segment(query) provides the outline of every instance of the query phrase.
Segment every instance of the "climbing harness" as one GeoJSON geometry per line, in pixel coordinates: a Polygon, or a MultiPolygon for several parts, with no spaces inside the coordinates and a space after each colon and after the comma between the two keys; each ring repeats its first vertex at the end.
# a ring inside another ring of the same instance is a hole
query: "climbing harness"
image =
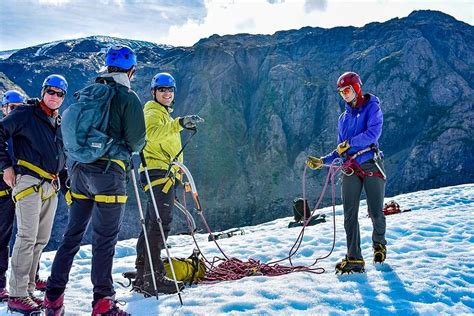
{"type": "Polygon", "coordinates": [[[346,161],[342,165],[341,171],[344,175],[348,176],[352,176],[354,174],[358,176],[359,178],[363,179],[366,177],[370,177],[374,176],[379,177],[386,180],[386,176],[384,172],[379,163],[381,159],[381,155],[379,150],[374,144],[368,147],[359,151],[354,154],[346,156],[346,161]],[[373,161],[378,170],[374,172],[368,172],[362,169],[362,168],[356,160],[357,157],[361,155],[371,151],[375,152],[374,153],[373,161]]]}
{"type": "Polygon", "coordinates": [[[28,196],[35,193],[40,192],[42,201],[46,201],[55,195],[60,189],[61,185],[57,174],[52,174],[33,164],[24,160],[19,159],[16,164],[25,168],[35,173],[40,176],[40,182],[37,184],[29,187],[15,194],[12,198],[15,203],[28,196]],[[42,194],[43,192],[42,187],[42,184],[49,181],[54,189],[52,194],[43,198],[42,194]]]}

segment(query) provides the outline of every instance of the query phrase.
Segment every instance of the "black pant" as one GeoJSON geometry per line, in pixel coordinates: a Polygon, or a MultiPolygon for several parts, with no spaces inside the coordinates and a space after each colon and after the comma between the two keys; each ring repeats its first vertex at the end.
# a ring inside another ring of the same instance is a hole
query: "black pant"
{"type": "MultiPolygon", "coordinates": [[[[359,207],[361,194],[364,188],[367,200],[368,213],[373,223],[372,241],[374,246],[379,243],[386,245],[385,235],[386,229],[386,220],[383,211],[385,188],[385,180],[377,176],[367,176],[362,179],[354,173],[350,176],[343,176],[342,183],[342,192],[344,215],[344,227],[346,232],[347,248],[347,253],[348,257],[359,259],[363,258],[360,246],[360,232],[358,218],[359,207]]],[[[361,168],[367,172],[375,172],[379,171],[377,167],[372,160],[362,163],[361,168]]],[[[383,162],[379,160],[379,164],[383,169],[383,162]]]]}
{"type": "MultiPolygon", "coordinates": [[[[165,184],[161,184],[153,187],[153,192],[157,205],[162,224],[163,229],[166,239],[163,241],[150,195],[150,191],[147,191],[148,202],[145,214],[145,221],[146,231],[150,247],[151,256],[153,264],[154,271],[160,274],[164,274],[164,268],[161,259],[161,251],[166,245],[166,240],[168,236],[172,219],[172,212],[174,204],[176,185],[172,185],[166,194],[162,191],[165,184]]],[[[149,263],[148,255],[145,242],[143,228],[137,242],[137,250],[136,267],[138,271],[143,271],[148,274],[151,270],[149,263]]],[[[149,170],[151,181],[165,177],[167,170],[149,170]]],[[[144,187],[147,183],[145,173],[140,173],[140,181],[144,187]]]]}
{"type": "Polygon", "coordinates": [[[95,202],[92,198],[96,195],[110,195],[115,196],[126,195],[126,175],[123,169],[113,162],[105,173],[107,162],[98,162],[91,164],[76,164],[71,171],[71,192],[86,195],[90,199],[78,199],[73,197],[73,202],[70,208],[68,225],[64,235],[64,239],[55,256],[51,271],[51,275],[48,279],[47,290],[46,294],[50,300],[56,299],[65,290],[74,256],[78,251],[89,221],[93,228],[92,243],[92,263],[91,278],[94,288],[94,300],[115,294],[112,277],[112,267],[115,248],[124,213],[125,203],[113,203],[95,202]]]}
{"type": "MultiPolygon", "coordinates": [[[[6,286],[6,271],[8,270],[9,250],[9,245],[12,234],[15,211],[15,205],[12,199],[11,194],[0,198],[0,289],[5,288],[6,286]]],[[[3,188],[0,190],[4,190],[8,188],[3,188]]]]}

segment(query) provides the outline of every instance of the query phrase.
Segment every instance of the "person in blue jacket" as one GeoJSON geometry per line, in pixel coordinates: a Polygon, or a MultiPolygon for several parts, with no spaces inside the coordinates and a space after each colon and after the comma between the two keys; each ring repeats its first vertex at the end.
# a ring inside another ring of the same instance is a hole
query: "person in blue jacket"
{"type": "Polygon", "coordinates": [[[361,80],[359,74],[352,72],[346,72],[337,79],[337,88],[346,105],[345,110],[340,116],[338,122],[338,129],[337,148],[326,156],[320,158],[309,156],[306,164],[313,169],[319,169],[325,164],[330,164],[337,158],[341,158],[343,162],[342,195],[344,214],[344,227],[346,232],[347,248],[347,256],[336,265],[336,273],[364,272],[365,263],[362,254],[360,244],[360,233],[358,219],[360,198],[363,188],[367,197],[368,212],[373,224],[372,243],[374,254],[374,262],[383,263],[386,256],[386,241],[385,237],[386,223],[383,206],[386,178],[383,162],[383,154],[379,149],[378,141],[382,133],[383,117],[379,99],[375,95],[363,93],[361,80]]]}
{"type": "Polygon", "coordinates": [[[17,227],[16,239],[11,260],[11,271],[9,283],[9,289],[8,310],[25,314],[38,313],[41,309],[43,303],[41,299],[34,296],[36,271],[41,253],[43,249],[49,241],[58,199],[56,194],[59,189],[58,173],[64,168],[65,159],[60,128],[60,117],[58,111],[64,100],[67,89],[67,83],[64,77],[59,75],[50,75],[43,82],[41,93],[41,100],[34,99],[33,105],[18,107],[0,122],[0,165],[5,183],[12,189],[12,198],[15,203],[15,211],[17,227]],[[7,148],[7,142],[11,137],[13,145],[13,150],[16,161],[12,160],[7,148]]]}

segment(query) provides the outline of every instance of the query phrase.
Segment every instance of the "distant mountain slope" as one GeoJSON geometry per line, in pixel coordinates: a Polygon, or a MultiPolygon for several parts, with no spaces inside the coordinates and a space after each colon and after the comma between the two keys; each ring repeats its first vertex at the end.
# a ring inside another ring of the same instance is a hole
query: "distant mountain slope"
{"type": "MultiPolygon", "coordinates": [[[[71,91],[78,90],[94,78],[103,63],[104,51],[108,45],[122,43],[133,46],[138,53],[139,65],[133,85],[144,102],[149,99],[149,81],[158,71],[169,71],[176,77],[178,84],[175,111],[176,115],[197,113],[206,119],[185,151],[185,160],[196,180],[203,205],[216,229],[266,221],[289,214],[292,200],[301,194],[301,176],[307,155],[324,155],[335,148],[337,119],[344,107],[335,89],[335,81],[342,72],[352,70],[361,74],[365,90],[380,97],[385,120],[381,143],[388,175],[387,195],[474,181],[473,141],[474,137],[474,27],[437,11],[415,11],[407,17],[380,23],[370,23],[361,28],[339,27],[328,29],[306,27],[298,30],[281,31],[271,35],[255,35],[211,36],[190,47],[165,47],[150,43],[113,38],[95,37],[53,43],[19,50],[8,59],[0,61],[0,70],[32,96],[38,95],[43,78],[50,73],[63,73],[70,83],[71,91]]],[[[324,172],[310,172],[308,179],[308,192],[314,200],[323,180],[324,172]]],[[[123,234],[130,236],[137,233],[131,228],[123,234]]],[[[129,204],[129,211],[135,213],[136,206],[129,204]]],[[[66,102],[73,100],[70,92],[66,102]]]]}

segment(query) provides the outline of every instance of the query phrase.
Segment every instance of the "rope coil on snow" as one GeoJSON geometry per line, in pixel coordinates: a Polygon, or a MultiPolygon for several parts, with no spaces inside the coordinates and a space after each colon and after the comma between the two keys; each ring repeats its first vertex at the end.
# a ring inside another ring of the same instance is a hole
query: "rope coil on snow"
{"type": "MultiPolygon", "coordinates": [[[[201,254],[206,264],[206,276],[199,281],[202,283],[214,283],[222,281],[237,280],[249,276],[261,275],[264,276],[279,276],[295,272],[307,272],[317,274],[325,273],[325,269],[321,267],[312,267],[320,260],[329,257],[333,250],[335,245],[335,178],[337,173],[341,168],[340,161],[336,160],[330,165],[323,165],[329,169],[322,191],[317,203],[310,216],[305,222],[295,242],[291,248],[288,256],[282,259],[276,260],[269,263],[263,263],[258,260],[250,258],[246,262],[233,257],[229,258],[224,252],[214,237],[211,238],[224,258],[214,257],[212,262],[204,256],[195,237],[195,232],[191,230],[191,234],[197,249],[201,254]],[[333,221],[334,229],[334,234],[332,247],[330,251],[327,255],[318,258],[309,266],[294,266],[291,259],[297,252],[302,242],[305,228],[311,220],[316,210],[318,209],[327,190],[330,181],[331,182],[332,192],[333,221]],[[286,266],[277,264],[288,259],[291,266],[286,266]]],[[[182,163],[176,162],[172,162],[179,167],[187,177],[192,190],[193,199],[196,205],[198,213],[208,233],[212,236],[212,232],[203,213],[193,178],[188,169],[182,163]]],[[[305,180],[307,167],[304,168],[302,185],[303,191],[304,200],[306,196],[305,180]]],[[[186,198],[183,196],[183,204],[186,209],[186,198]]]]}

